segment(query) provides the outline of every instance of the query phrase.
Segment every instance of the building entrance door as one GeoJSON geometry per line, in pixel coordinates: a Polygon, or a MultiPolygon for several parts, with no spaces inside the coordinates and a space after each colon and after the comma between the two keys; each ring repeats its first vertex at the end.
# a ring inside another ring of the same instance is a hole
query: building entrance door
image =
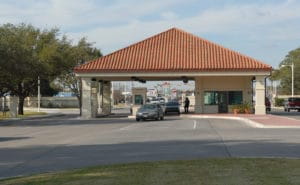
{"type": "Polygon", "coordinates": [[[228,113],[228,92],[226,91],[220,91],[218,95],[218,112],[221,113],[228,113]]]}

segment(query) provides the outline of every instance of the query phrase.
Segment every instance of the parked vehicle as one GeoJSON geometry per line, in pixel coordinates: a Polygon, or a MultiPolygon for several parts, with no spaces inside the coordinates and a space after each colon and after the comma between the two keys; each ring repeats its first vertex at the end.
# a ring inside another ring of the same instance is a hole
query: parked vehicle
{"type": "Polygon", "coordinates": [[[175,112],[179,114],[180,114],[180,104],[177,102],[167,102],[165,105],[165,114],[169,113],[170,112],[175,112]]]}
{"type": "Polygon", "coordinates": [[[5,104],[4,108],[1,104],[0,106],[0,110],[1,112],[5,112],[9,111],[8,105],[7,107],[5,104]]]}
{"type": "Polygon", "coordinates": [[[153,104],[157,103],[155,104],[161,104],[165,103],[165,99],[162,97],[151,97],[153,98],[149,99],[150,100],[149,103],[153,104]]]}
{"type": "Polygon", "coordinates": [[[159,102],[161,103],[165,103],[165,98],[161,97],[158,97],[159,102]]]}
{"type": "Polygon", "coordinates": [[[296,111],[300,112],[300,98],[297,98],[291,97],[287,99],[284,103],[284,111],[290,112],[290,110],[298,110],[296,111]]]}
{"type": "Polygon", "coordinates": [[[148,103],[153,104],[159,104],[160,102],[158,98],[154,97],[150,100],[150,102],[148,103]]]}
{"type": "Polygon", "coordinates": [[[265,98],[265,104],[266,110],[267,112],[271,111],[271,104],[268,98],[265,98]]]}
{"type": "Polygon", "coordinates": [[[139,108],[136,114],[136,121],[144,120],[148,119],[163,120],[164,118],[164,113],[162,107],[158,104],[146,104],[139,108]]]}

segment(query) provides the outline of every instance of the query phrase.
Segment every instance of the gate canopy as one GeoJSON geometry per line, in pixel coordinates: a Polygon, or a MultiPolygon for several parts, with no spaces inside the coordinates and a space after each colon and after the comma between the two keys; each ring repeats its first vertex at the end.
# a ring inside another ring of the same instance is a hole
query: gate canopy
{"type": "Polygon", "coordinates": [[[186,32],[177,28],[173,28],[141,41],[97,59],[88,62],[74,69],[75,73],[79,76],[90,73],[97,74],[101,73],[103,75],[110,73],[120,74],[121,73],[144,73],[164,73],[193,72],[191,73],[200,72],[208,73],[217,72],[261,72],[270,74],[271,68],[272,67],[260,61],[207,40],[186,32]]]}

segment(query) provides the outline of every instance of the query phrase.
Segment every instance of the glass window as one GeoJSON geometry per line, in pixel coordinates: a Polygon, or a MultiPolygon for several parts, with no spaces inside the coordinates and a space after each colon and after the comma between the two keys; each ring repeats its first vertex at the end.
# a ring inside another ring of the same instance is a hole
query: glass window
{"type": "Polygon", "coordinates": [[[142,108],[143,109],[155,109],[157,106],[154,104],[145,104],[147,105],[143,105],[142,108]]]}
{"type": "Polygon", "coordinates": [[[242,91],[229,91],[228,95],[229,97],[229,105],[231,105],[242,104],[243,100],[242,91]]]}
{"type": "Polygon", "coordinates": [[[204,104],[207,105],[216,105],[218,102],[217,92],[212,91],[208,91],[204,93],[204,104]]]}
{"type": "Polygon", "coordinates": [[[133,96],[135,97],[135,102],[134,100],[135,104],[136,105],[142,105],[143,103],[143,96],[141,95],[137,95],[133,96]]]}

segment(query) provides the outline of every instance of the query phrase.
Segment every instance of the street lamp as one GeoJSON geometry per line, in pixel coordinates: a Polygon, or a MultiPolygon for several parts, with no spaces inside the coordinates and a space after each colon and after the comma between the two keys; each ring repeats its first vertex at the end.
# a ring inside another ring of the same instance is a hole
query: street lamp
{"type": "Polygon", "coordinates": [[[40,101],[41,97],[40,88],[40,78],[38,75],[38,98],[37,96],[38,100],[38,112],[40,112],[40,101]]]}
{"type": "Polygon", "coordinates": [[[290,64],[292,65],[281,65],[281,67],[286,67],[287,66],[291,67],[292,73],[292,97],[294,97],[294,63],[290,64]]]}

